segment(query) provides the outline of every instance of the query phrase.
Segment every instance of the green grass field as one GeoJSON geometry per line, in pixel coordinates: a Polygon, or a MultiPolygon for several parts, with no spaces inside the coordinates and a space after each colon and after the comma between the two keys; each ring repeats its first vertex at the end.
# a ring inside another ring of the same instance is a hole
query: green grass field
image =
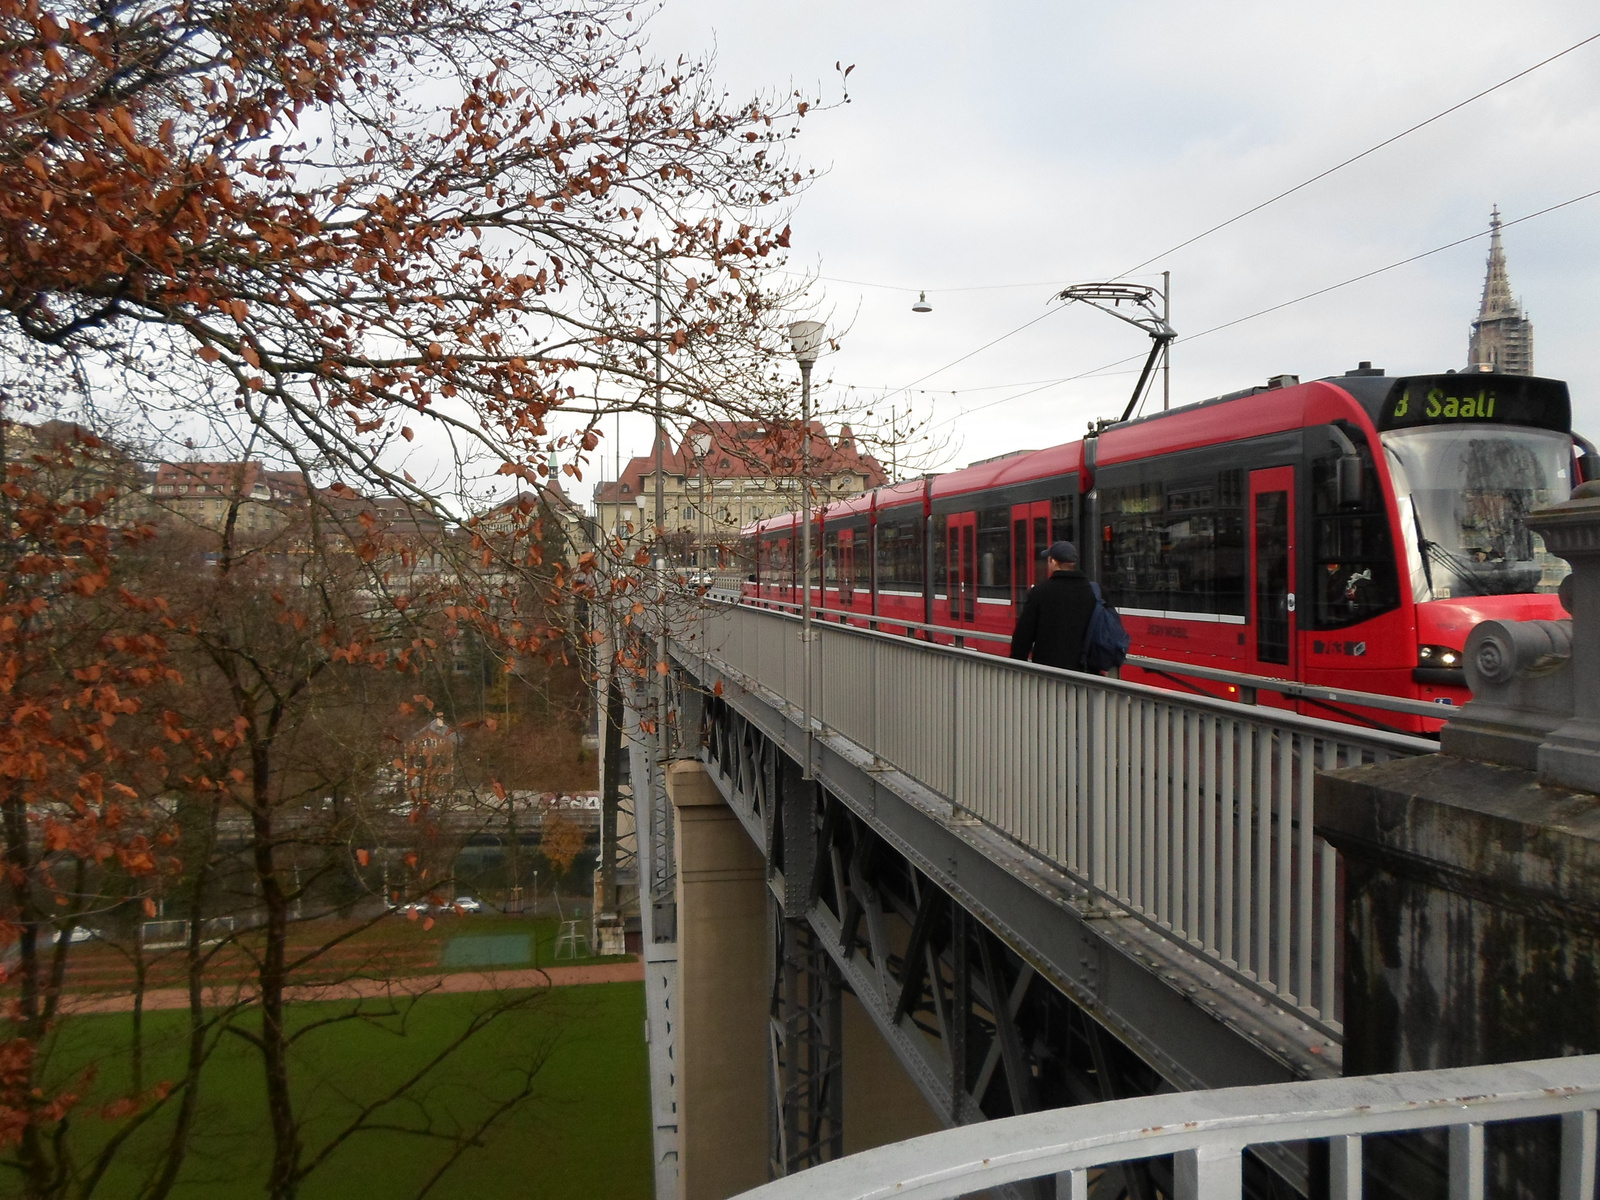
{"type": "MultiPolygon", "coordinates": [[[[518,1088],[520,1068],[542,1058],[531,1098],[507,1116],[427,1194],[440,1200],[646,1199],[652,1191],[648,1085],[642,984],[612,984],[548,989],[526,1007],[504,1014],[457,1052],[406,1104],[389,1106],[380,1119],[401,1129],[359,1133],[333,1152],[302,1188],[304,1200],[367,1197],[398,1200],[415,1195],[443,1158],[444,1143],[413,1131],[432,1121],[437,1132],[452,1133],[473,1127],[497,1100],[518,1088]]],[[[355,1004],[301,1004],[292,1009],[295,1028],[306,1031],[296,1047],[292,1070],[308,1156],[323,1148],[360,1106],[383,1094],[439,1051],[478,1013],[501,998],[485,993],[428,997],[387,1017],[369,1003],[362,1018],[319,1024],[357,1010],[355,1004]]],[[[261,1197],[270,1147],[258,1050],[238,1036],[225,1036],[209,1065],[201,1093],[201,1129],[174,1195],[179,1200],[228,1200],[261,1197]]],[[[92,1063],[98,1072],[74,1122],[73,1139],[81,1161],[117,1127],[93,1113],[128,1089],[130,1016],[75,1017],[63,1023],[50,1053],[54,1074],[66,1079],[92,1063]]],[[[174,1076],[179,1067],[186,1012],[148,1013],[146,1084],[174,1076]]],[[[135,1195],[170,1123],[163,1119],[129,1143],[120,1163],[96,1194],[112,1198],[135,1195]]]]}

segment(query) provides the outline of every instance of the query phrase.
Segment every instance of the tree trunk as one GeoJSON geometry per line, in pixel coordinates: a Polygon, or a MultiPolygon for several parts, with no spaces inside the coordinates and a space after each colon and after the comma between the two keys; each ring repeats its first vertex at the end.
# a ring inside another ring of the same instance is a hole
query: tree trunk
{"type": "Polygon", "coordinates": [[[284,1020],[288,902],[278,876],[275,859],[274,816],[270,791],[270,745],[261,739],[251,740],[253,863],[265,910],[265,944],[258,974],[262,1020],[261,1040],[273,1151],[267,1191],[271,1200],[293,1200],[298,1190],[298,1167],[301,1150],[291,1094],[287,1059],[289,1046],[284,1020]]]}
{"type": "MultiPolygon", "coordinates": [[[[14,1037],[37,1049],[42,1031],[37,918],[33,895],[33,858],[29,835],[24,782],[14,778],[0,806],[0,823],[4,827],[6,864],[12,909],[19,924],[17,976],[18,996],[14,1037]]],[[[55,1172],[49,1147],[32,1118],[23,1125],[19,1135],[18,1158],[27,1182],[27,1193],[31,1198],[52,1195],[55,1172]]]]}

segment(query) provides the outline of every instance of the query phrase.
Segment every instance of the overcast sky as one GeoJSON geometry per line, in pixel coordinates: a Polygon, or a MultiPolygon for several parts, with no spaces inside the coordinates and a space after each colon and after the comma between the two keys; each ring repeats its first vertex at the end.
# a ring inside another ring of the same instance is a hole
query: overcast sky
{"type": "MultiPolygon", "coordinates": [[[[819,307],[850,331],[828,366],[837,385],[882,391],[907,385],[1051,309],[1052,286],[1116,274],[1600,30],[1600,11],[1591,3],[1461,0],[1187,3],[960,3],[941,0],[668,0],[650,27],[658,56],[716,49],[719,76],[734,94],[790,85],[837,95],[834,62],[853,63],[849,104],[805,120],[798,153],[826,173],[795,211],[794,260],[829,278],[819,307]],[[933,312],[912,314],[917,289],[927,289],[933,312]]],[[[1144,282],[1171,269],[1174,327],[1192,334],[1484,229],[1493,203],[1509,221],[1600,187],[1600,41],[1596,41],[1263,212],[1145,267],[1144,282]]],[[[1488,237],[1174,348],[1174,405],[1292,373],[1309,380],[1370,360],[1394,374],[1462,367],[1483,278],[1488,237]]],[[[1119,413],[1135,380],[1132,372],[1061,383],[998,404],[993,402],[1148,349],[1142,333],[1081,305],[1060,311],[904,393],[960,439],[955,463],[1076,438],[1091,418],[1119,413]]],[[[1505,231],[1512,285],[1534,318],[1536,371],[1571,382],[1578,428],[1600,435],[1600,196],[1505,231]]],[[[648,428],[623,428],[624,452],[647,449],[648,428]]]]}

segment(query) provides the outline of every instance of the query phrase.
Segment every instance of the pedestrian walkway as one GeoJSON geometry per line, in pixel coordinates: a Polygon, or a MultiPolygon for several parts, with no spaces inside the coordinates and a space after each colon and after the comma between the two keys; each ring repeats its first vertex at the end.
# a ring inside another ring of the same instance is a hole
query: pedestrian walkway
{"type": "MultiPolygon", "coordinates": [[[[428,974],[392,979],[354,979],[326,985],[297,986],[287,989],[287,999],[298,1002],[374,999],[408,999],[430,994],[451,994],[644,981],[644,963],[635,961],[496,971],[470,971],[428,974]]],[[[131,1012],[134,1007],[134,993],[122,993],[64,996],[60,1010],[66,1015],[131,1012]]],[[[190,997],[186,988],[158,988],[144,993],[142,1008],[146,1011],[187,1009],[190,997]]],[[[254,1004],[256,997],[248,988],[218,986],[204,989],[204,1003],[209,1008],[254,1004]]]]}

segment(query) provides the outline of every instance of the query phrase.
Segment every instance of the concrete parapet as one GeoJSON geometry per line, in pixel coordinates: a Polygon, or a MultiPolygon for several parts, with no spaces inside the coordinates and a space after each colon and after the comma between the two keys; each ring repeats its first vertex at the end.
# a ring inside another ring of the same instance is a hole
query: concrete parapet
{"type": "Polygon", "coordinates": [[[1547,550],[1569,561],[1573,571],[1562,587],[1563,602],[1572,614],[1572,704],[1570,718],[1551,732],[1538,751],[1537,769],[1542,782],[1600,793],[1600,485],[1587,484],[1579,486],[1573,500],[1531,513],[1526,525],[1544,539],[1547,550]]]}
{"type": "Polygon", "coordinates": [[[679,984],[678,1071],[679,1139],[679,1196],[684,1200],[720,1200],[767,1182],[768,1052],[766,1023],[769,982],[765,862],[699,762],[679,761],[666,766],[666,790],[675,814],[679,984]]]}
{"type": "MultiPolygon", "coordinates": [[[[1344,1071],[1350,1075],[1476,1065],[1600,1052],[1600,796],[1541,784],[1534,771],[1438,754],[1330,773],[1317,780],[1317,830],[1340,851],[1344,870],[1344,1071]]],[[[1380,1140],[1366,1158],[1367,1195],[1375,1200],[1424,1200],[1446,1196],[1446,1154],[1442,1136],[1420,1134],[1380,1140]]],[[[1531,1198],[1555,1194],[1558,1132],[1551,1128],[1511,1132],[1490,1128],[1488,1166],[1492,1196],[1531,1198]]]]}
{"type": "Polygon", "coordinates": [[[1341,852],[1345,868],[1345,1071],[1352,1074],[1474,1065],[1600,1051],[1600,796],[1541,785],[1530,770],[1475,762],[1441,753],[1330,773],[1318,781],[1317,830],[1341,852]]]}

